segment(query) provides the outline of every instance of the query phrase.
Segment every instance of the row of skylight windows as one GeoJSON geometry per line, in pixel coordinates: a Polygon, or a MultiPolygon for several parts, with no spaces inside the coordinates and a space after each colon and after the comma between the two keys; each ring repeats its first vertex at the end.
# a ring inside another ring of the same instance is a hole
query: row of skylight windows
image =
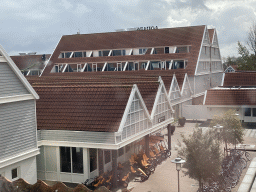
{"type": "Polygon", "coordinates": [[[116,56],[135,55],[143,55],[147,53],[150,54],[158,54],[177,53],[187,53],[191,51],[191,46],[184,46],[180,47],[176,47],[148,48],[131,49],[130,53],[126,53],[128,52],[124,49],[118,50],[102,50],[98,51],[98,54],[93,55],[93,52],[95,53],[95,51],[88,51],[90,52],[85,51],[69,52],[61,52],[59,56],[59,58],[66,58],[93,57],[112,56],[116,56]]]}
{"type": "Polygon", "coordinates": [[[164,70],[175,69],[186,68],[187,64],[187,62],[183,60],[173,60],[171,61],[158,61],[138,62],[129,62],[107,63],[96,63],[76,64],[56,64],[53,69],[52,72],[87,72],[106,71],[134,71],[146,69],[149,70],[164,70]]]}

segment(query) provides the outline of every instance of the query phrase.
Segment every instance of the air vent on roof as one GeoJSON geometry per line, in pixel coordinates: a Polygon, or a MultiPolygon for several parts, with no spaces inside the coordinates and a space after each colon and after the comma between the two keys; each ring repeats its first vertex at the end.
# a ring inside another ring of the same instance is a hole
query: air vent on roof
{"type": "Polygon", "coordinates": [[[29,52],[28,55],[36,55],[37,52],[29,52]]]}
{"type": "Polygon", "coordinates": [[[25,53],[19,53],[19,55],[23,56],[27,54],[25,53]]]}

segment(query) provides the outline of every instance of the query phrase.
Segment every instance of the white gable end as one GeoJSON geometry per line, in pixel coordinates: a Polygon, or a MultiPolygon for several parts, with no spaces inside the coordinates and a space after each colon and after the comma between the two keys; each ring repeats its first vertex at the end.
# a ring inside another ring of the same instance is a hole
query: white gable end
{"type": "Polygon", "coordinates": [[[122,139],[123,140],[130,137],[135,135],[143,131],[152,127],[152,125],[150,117],[148,111],[136,85],[134,85],[134,86],[127,104],[118,132],[121,133],[122,139]]]}
{"type": "Polygon", "coordinates": [[[153,125],[155,125],[164,121],[172,118],[172,113],[173,111],[170,102],[169,102],[167,93],[165,88],[163,84],[161,83],[157,94],[155,102],[153,108],[152,112],[151,117],[153,121],[153,125]]]}
{"type": "Polygon", "coordinates": [[[172,80],[172,81],[169,93],[169,97],[171,101],[178,99],[181,97],[180,89],[177,81],[176,76],[174,76],[172,80]]]}
{"type": "Polygon", "coordinates": [[[1,93],[0,97],[11,96],[19,96],[28,94],[32,94],[35,99],[39,99],[39,98],[38,94],[37,94],[29,83],[9,56],[2,47],[0,44],[0,82],[1,93]]]}
{"type": "Polygon", "coordinates": [[[182,99],[189,98],[190,98],[193,93],[191,88],[187,74],[186,73],[184,80],[181,92],[182,98],[182,99]]]}

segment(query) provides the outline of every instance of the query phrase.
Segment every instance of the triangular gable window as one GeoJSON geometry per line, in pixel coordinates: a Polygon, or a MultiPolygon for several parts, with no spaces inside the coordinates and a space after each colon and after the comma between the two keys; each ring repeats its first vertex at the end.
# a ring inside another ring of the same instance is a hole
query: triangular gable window
{"type": "Polygon", "coordinates": [[[171,118],[172,117],[171,113],[171,109],[168,101],[165,95],[165,92],[163,87],[162,86],[161,92],[158,99],[156,109],[154,115],[153,123],[154,125],[162,122],[166,120],[171,118]]]}
{"type": "Polygon", "coordinates": [[[170,98],[170,100],[174,100],[180,98],[180,90],[178,84],[176,80],[175,79],[172,87],[170,91],[171,91],[170,98]]]}
{"type": "Polygon", "coordinates": [[[218,46],[217,36],[215,32],[213,39],[213,44],[214,46],[218,46]]]}
{"type": "Polygon", "coordinates": [[[142,131],[149,128],[148,123],[148,119],[145,112],[137,93],[135,93],[135,95],[131,104],[130,109],[128,113],[126,121],[122,132],[122,139],[125,139],[142,131]]]}
{"type": "Polygon", "coordinates": [[[204,43],[209,43],[209,36],[208,31],[206,31],[204,37],[204,43]]]}

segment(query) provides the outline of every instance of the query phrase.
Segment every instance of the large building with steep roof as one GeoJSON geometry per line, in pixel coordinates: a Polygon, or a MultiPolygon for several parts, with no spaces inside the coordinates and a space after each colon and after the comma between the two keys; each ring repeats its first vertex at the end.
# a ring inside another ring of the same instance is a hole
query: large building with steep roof
{"type": "MultiPolygon", "coordinates": [[[[41,97],[37,104],[38,142],[41,152],[37,159],[38,165],[38,179],[79,183],[116,167],[117,162],[126,162],[132,153],[137,153],[141,149],[140,140],[144,139],[144,148],[147,152],[149,145],[149,136],[164,129],[173,122],[175,118],[183,116],[183,110],[184,106],[198,102],[203,102],[203,96],[208,88],[220,85],[223,72],[217,37],[215,29],[208,30],[206,26],[193,26],[187,27],[106,33],[66,35],[61,38],[48,63],[45,67],[40,78],[34,77],[26,77],[41,97]]],[[[170,128],[167,135],[170,136],[170,128]]]]}
{"type": "Polygon", "coordinates": [[[94,74],[105,73],[109,71],[113,73],[118,73],[126,71],[153,71],[154,74],[157,71],[166,71],[171,74],[178,73],[187,73],[191,89],[191,98],[186,100],[180,100],[180,104],[174,107],[179,111],[178,116],[183,116],[182,111],[182,105],[192,104],[192,100],[197,99],[197,103],[202,103],[205,90],[221,85],[223,70],[216,29],[208,29],[206,25],[196,26],[146,30],[128,31],[88,34],[84,34],[66,35],[62,36],[55,49],[51,57],[49,62],[45,67],[43,71],[42,76],[52,75],[58,73],[85,73],[98,72],[94,74]]]}

